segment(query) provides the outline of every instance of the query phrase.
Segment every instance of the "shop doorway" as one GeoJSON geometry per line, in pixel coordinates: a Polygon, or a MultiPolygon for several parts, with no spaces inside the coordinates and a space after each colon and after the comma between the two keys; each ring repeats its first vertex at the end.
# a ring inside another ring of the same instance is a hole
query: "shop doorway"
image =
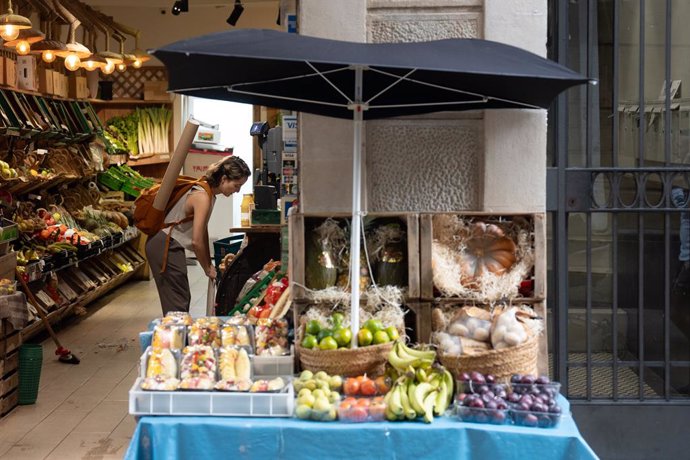
{"type": "Polygon", "coordinates": [[[549,53],[554,60],[599,81],[599,85],[576,87],[560,97],[549,113],[548,195],[549,225],[549,292],[552,370],[573,405],[573,411],[586,438],[603,458],[650,458],[686,456],[690,441],[681,432],[689,424],[690,381],[690,275],[682,261],[690,247],[688,200],[690,185],[690,103],[683,90],[690,92],[690,64],[686,58],[690,43],[690,31],[685,23],[690,17],[690,4],[682,0],[589,0],[549,2],[549,53]],[[623,442],[611,444],[612,427],[621,433],[623,442]],[[681,252],[681,241],[689,243],[681,252]]]}
{"type": "MultiPolygon", "coordinates": [[[[216,100],[185,96],[183,120],[190,116],[204,123],[219,126],[220,138],[217,145],[232,148],[233,154],[243,159],[253,172],[253,139],[249,134],[253,119],[253,105],[216,100]]],[[[240,206],[243,194],[252,192],[253,176],[242,188],[239,192],[228,198],[219,195],[209,225],[209,237],[211,241],[227,237],[231,227],[238,227],[240,222],[240,206]]],[[[216,155],[208,155],[209,161],[216,159],[216,155]]],[[[197,174],[193,171],[185,170],[185,174],[197,174]]]]}

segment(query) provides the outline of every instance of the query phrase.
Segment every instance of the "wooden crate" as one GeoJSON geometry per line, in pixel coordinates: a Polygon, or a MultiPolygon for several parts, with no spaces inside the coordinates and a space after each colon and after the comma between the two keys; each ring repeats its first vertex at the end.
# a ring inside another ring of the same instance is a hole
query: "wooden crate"
{"type": "Polygon", "coordinates": [[[0,395],[5,395],[10,393],[18,388],[19,382],[19,375],[17,371],[14,371],[0,378],[0,395]]]}
{"type": "Polygon", "coordinates": [[[18,349],[21,344],[21,335],[19,330],[14,330],[11,324],[6,320],[0,320],[0,356],[6,356],[18,349]]]}
{"type": "MultiPolygon", "coordinates": [[[[343,219],[352,218],[348,213],[339,213],[329,214],[322,213],[318,214],[299,214],[291,215],[288,220],[289,234],[289,263],[288,270],[291,280],[295,283],[291,290],[292,299],[307,299],[306,291],[301,287],[306,285],[305,271],[306,267],[306,252],[305,231],[311,221],[324,220],[329,217],[343,219]]],[[[407,298],[415,299],[420,297],[419,263],[419,223],[418,214],[412,213],[378,213],[369,215],[369,217],[397,217],[406,225],[408,272],[408,287],[407,298]]]]}
{"type": "MultiPolygon", "coordinates": [[[[544,213],[517,214],[497,214],[473,212],[453,213],[452,214],[465,217],[485,217],[489,218],[502,217],[524,217],[532,221],[534,237],[534,249],[535,265],[533,271],[534,288],[532,297],[526,298],[517,298],[520,302],[530,303],[541,302],[546,299],[546,225],[544,213]]],[[[430,301],[435,299],[434,294],[432,263],[433,217],[438,214],[421,214],[419,227],[420,241],[419,245],[420,259],[420,279],[421,299],[430,301]]],[[[463,299],[449,299],[454,301],[463,299]]]]}
{"type": "Polygon", "coordinates": [[[406,317],[406,327],[413,327],[413,331],[409,334],[412,341],[418,343],[430,343],[431,339],[431,316],[432,302],[419,302],[411,301],[406,305],[410,311],[406,317]],[[411,326],[408,322],[407,318],[408,316],[413,318],[411,326]]]}
{"type": "Polygon", "coordinates": [[[8,354],[0,356],[0,376],[3,376],[15,371],[18,369],[19,354],[18,349],[8,354]]]}
{"type": "Polygon", "coordinates": [[[0,418],[1,418],[9,414],[18,404],[18,399],[19,393],[18,388],[12,392],[0,397],[0,418]]]}

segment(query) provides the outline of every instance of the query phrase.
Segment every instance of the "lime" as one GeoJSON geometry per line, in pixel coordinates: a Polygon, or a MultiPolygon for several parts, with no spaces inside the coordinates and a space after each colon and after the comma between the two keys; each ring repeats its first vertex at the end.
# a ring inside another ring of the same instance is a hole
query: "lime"
{"type": "Polygon", "coordinates": [[[341,327],[337,329],[333,332],[333,337],[336,341],[340,347],[346,347],[349,345],[352,338],[352,333],[350,329],[341,327]]]}
{"type": "Polygon", "coordinates": [[[306,333],[315,336],[320,332],[321,328],[320,324],[318,320],[310,320],[307,324],[306,329],[306,333]]]}
{"type": "Polygon", "coordinates": [[[332,336],[333,335],[333,331],[329,329],[323,329],[318,332],[317,337],[319,343],[321,342],[323,338],[332,336]]]}
{"type": "Polygon", "coordinates": [[[399,333],[396,327],[392,326],[388,326],[385,330],[386,333],[392,342],[399,338],[399,333]]]}
{"type": "Polygon", "coordinates": [[[325,350],[334,350],[338,348],[338,344],[334,338],[330,336],[327,336],[322,339],[319,344],[320,349],[325,350]]]}
{"type": "Polygon", "coordinates": [[[391,340],[390,339],[388,335],[385,331],[379,330],[381,331],[377,331],[374,335],[373,342],[375,344],[382,344],[387,343],[391,340]]]}
{"type": "Polygon", "coordinates": [[[373,340],[373,335],[371,331],[367,329],[363,328],[358,331],[358,345],[361,346],[367,346],[371,344],[373,340]]]}
{"type": "Polygon", "coordinates": [[[344,320],[344,315],[341,313],[335,313],[331,316],[331,320],[335,329],[338,329],[339,326],[341,326],[344,320]]]}
{"type": "Polygon", "coordinates": [[[363,327],[367,329],[373,334],[384,329],[383,325],[381,321],[376,319],[372,319],[368,320],[364,323],[363,327]]]}
{"type": "Polygon", "coordinates": [[[309,334],[306,334],[301,344],[302,347],[305,348],[311,349],[315,347],[318,343],[318,342],[317,338],[313,335],[309,334]]]}

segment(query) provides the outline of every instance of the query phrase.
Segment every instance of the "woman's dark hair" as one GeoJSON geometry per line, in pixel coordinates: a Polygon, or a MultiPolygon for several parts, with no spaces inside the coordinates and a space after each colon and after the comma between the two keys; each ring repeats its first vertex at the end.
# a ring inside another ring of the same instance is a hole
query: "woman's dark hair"
{"type": "Polygon", "coordinates": [[[230,180],[240,180],[249,177],[252,173],[247,165],[241,158],[234,156],[229,156],[209,166],[205,174],[206,179],[211,187],[218,187],[224,176],[230,180]]]}

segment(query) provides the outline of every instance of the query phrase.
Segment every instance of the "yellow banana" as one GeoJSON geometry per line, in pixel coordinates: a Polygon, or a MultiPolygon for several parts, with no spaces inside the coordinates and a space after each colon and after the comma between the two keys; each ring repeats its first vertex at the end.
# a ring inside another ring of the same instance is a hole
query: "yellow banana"
{"type": "Polygon", "coordinates": [[[419,415],[424,415],[426,412],[426,408],[424,404],[427,396],[434,391],[433,387],[428,382],[422,382],[417,385],[414,391],[413,396],[410,400],[412,406],[419,415]]]}
{"type": "Polygon", "coordinates": [[[446,410],[448,406],[448,389],[444,381],[443,383],[440,384],[438,392],[434,402],[434,414],[438,416],[442,415],[446,410]]]}
{"type": "Polygon", "coordinates": [[[425,398],[423,403],[424,411],[424,420],[426,423],[430,423],[433,421],[434,415],[433,409],[436,398],[438,392],[434,390],[428,393],[425,398]]]}
{"type": "Polygon", "coordinates": [[[397,385],[392,389],[393,393],[389,401],[388,407],[389,407],[392,413],[399,417],[405,415],[401,399],[400,385],[397,385]]]}
{"type": "Polygon", "coordinates": [[[417,415],[423,415],[423,409],[422,405],[417,403],[415,396],[416,388],[417,386],[414,381],[410,381],[407,387],[408,399],[410,405],[417,415]]]}
{"type": "Polygon", "coordinates": [[[445,384],[448,389],[448,400],[447,404],[448,406],[452,403],[454,395],[455,384],[454,383],[454,379],[451,373],[445,368],[443,374],[443,379],[445,384]]]}
{"type": "Polygon", "coordinates": [[[429,360],[434,361],[436,357],[436,352],[432,350],[417,350],[406,345],[401,341],[397,341],[400,343],[400,347],[401,351],[410,356],[421,359],[425,360],[429,360]]]}
{"type": "Polygon", "coordinates": [[[400,388],[401,401],[405,417],[410,420],[414,420],[417,416],[415,409],[411,405],[409,400],[408,389],[407,387],[410,383],[406,380],[405,383],[399,384],[401,389],[400,388]]]}

